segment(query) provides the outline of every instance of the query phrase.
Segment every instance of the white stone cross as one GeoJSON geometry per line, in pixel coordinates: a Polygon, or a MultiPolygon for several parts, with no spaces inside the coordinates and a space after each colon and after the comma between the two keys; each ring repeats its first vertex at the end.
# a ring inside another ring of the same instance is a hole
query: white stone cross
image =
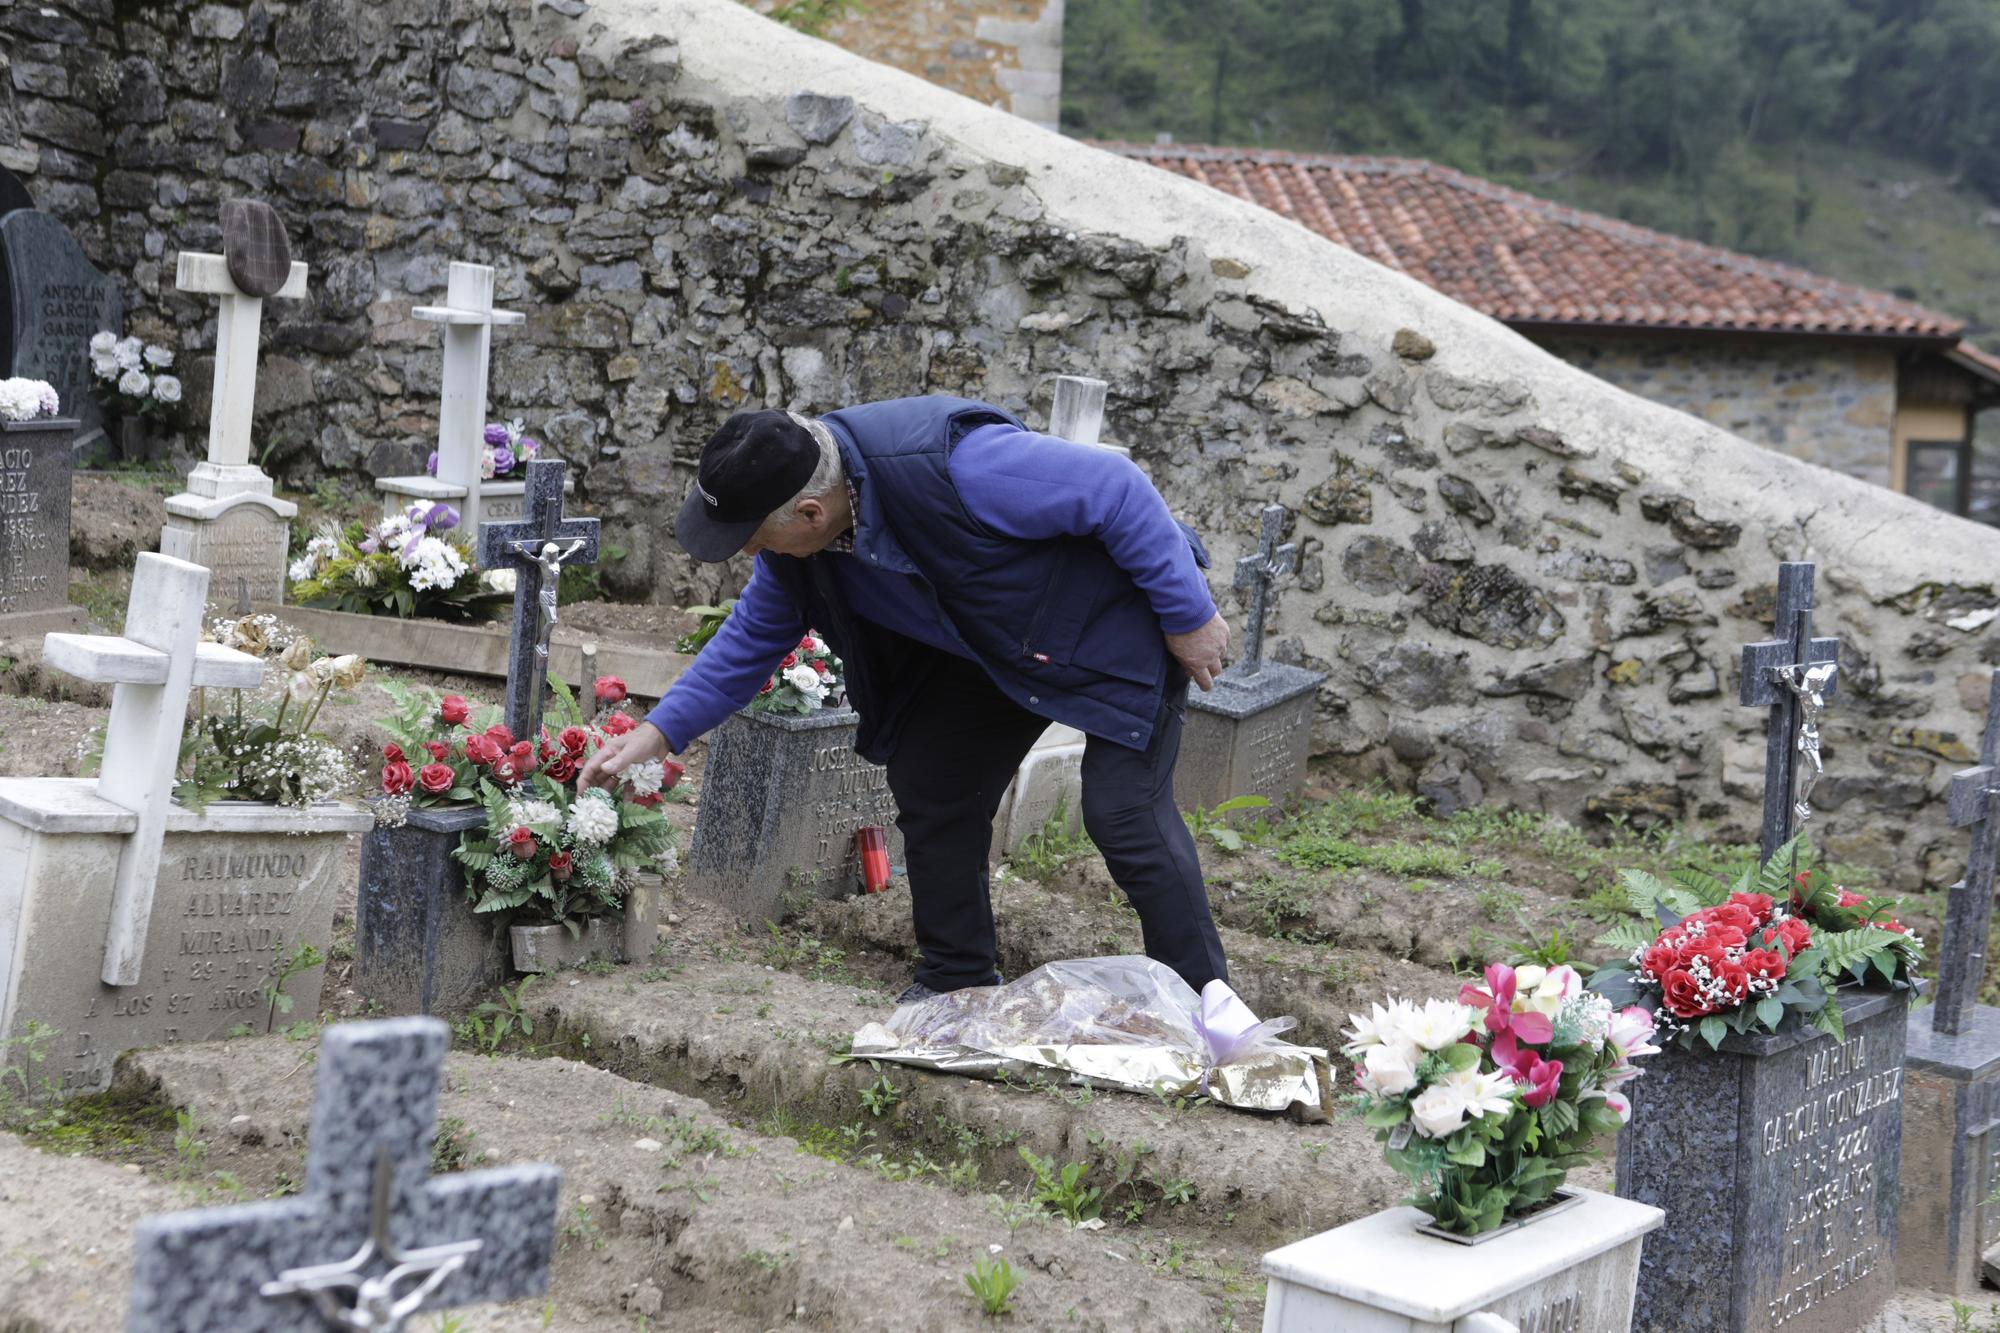
{"type": "Polygon", "coordinates": [[[1101,435],[1108,384],[1102,380],[1079,376],[1061,375],[1057,377],[1050,421],[1050,434],[1065,440],[1109,449],[1130,457],[1130,448],[1102,441],[1101,435]]]}
{"type": "Polygon", "coordinates": [[[519,325],[526,319],[521,312],[494,309],[495,270],[489,266],[455,261],[450,264],[445,305],[413,307],[413,318],[445,325],[440,409],[437,482],[455,492],[431,498],[460,500],[463,530],[476,531],[480,522],[480,485],[482,478],[483,431],[486,421],[492,329],[497,325],[519,325]]]}
{"type": "MultiPolygon", "coordinates": [[[[263,479],[261,487],[254,484],[210,490],[190,484],[198,494],[227,494],[234,489],[270,491],[270,482],[251,462],[251,432],[263,298],[245,295],[235,286],[223,255],[181,251],[177,257],[176,286],[179,290],[220,297],[215,354],[215,368],[206,465],[216,473],[238,468],[263,479]]],[[[305,296],[308,271],[306,263],[293,261],[287,282],[274,295],[297,300],[305,296]]]]}
{"type": "Polygon", "coordinates": [[[122,636],[51,633],[45,637],[44,664],[83,680],[113,685],[113,699],[97,786],[99,795],[137,815],[137,824],[121,851],[113,891],[113,906],[101,976],[110,985],[138,985],[189,696],[195,686],[246,688],[260,684],[264,667],[258,658],[200,639],[210,571],[200,565],[146,552],[138,557],[122,636]]]}

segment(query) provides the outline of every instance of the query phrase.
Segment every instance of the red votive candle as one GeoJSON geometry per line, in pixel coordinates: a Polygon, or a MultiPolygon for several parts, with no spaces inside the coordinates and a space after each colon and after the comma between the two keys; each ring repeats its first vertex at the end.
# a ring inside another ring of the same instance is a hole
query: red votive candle
{"type": "Polygon", "coordinates": [[[885,829],[879,826],[870,826],[858,829],[855,835],[855,845],[860,859],[864,892],[872,894],[885,890],[889,882],[890,872],[885,829]]]}

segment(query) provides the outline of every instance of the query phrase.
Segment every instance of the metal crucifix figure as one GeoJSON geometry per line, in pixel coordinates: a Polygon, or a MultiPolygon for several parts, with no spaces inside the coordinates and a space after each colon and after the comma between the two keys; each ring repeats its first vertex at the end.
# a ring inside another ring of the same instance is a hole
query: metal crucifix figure
{"type": "Polygon", "coordinates": [[[1813,565],[1807,561],[1780,563],[1772,639],[1744,645],[1742,661],[1740,703],[1770,709],[1766,729],[1765,788],[1760,836],[1760,858],[1766,861],[1795,835],[1796,823],[1810,816],[1809,796],[1823,772],[1819,721],[1838,684],[1839,640],[1813,634],[1813,565]],[[1800,791],[1799,767],[1807,769],[1800,791]]]}
{"type": "Polygon", "coordinates": [[[1812,815],[1810,797],[1824,771],[1821,755],[1821,736],[1818,724],[1826,709],[1826,697],[1838,672],[1838,663],[1822,662],[1809,665],[1795,664],[1773,669],[1779,683],[1785,686],[1796,697],[1798,717],[1795,748],[1802,761],[1798,786],[1792,811],[1800,824],[1809,821],[1812,815]]]}
{"type": "Polygon", "coordinates": [[[565,564],[594,562],[598,555],[599,521],[562,516],[564,462],[538,458],[528,464],[523,518],[515,522],[484,522],[480,528],[479,561],[487,569],[512,568],[516,574],[513,633],[510,642],[506,713],[508,729],[517,737],[532,737],[540,731],[544,687],[548,677],[552,634],[556,625],[559,575],[565,564]]]}
{"type": "Polygon", "coordinates": [[[566,548],[559,549],[555,542],[517,542],[512,544],[516,551],[539,566],[541,577],[538,595],[538,621],[534,651],[542,670],[546,673],[552,634],[558,620],[558,590],[562,564],[585,546],[585,541],[581,538],[572,541],[566,548]]]}

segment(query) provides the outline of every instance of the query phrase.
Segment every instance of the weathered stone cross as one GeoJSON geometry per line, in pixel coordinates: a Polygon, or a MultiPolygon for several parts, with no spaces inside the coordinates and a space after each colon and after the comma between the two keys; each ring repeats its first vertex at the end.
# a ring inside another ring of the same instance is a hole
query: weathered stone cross
{"type": "Polygon", "coordinates": [[[409,1017],[331,1026],[320,1038],[304,1194],[267,1202],[204,1209],[148,1218],[137,1228],[129,1327],[153,1333],[286,1333],[314,1327],[391,1330],[416,1312],[528,1297],[546,1290],[561,1173],[553,1165],[525,1164],[431,1178],[429,1171],[448,1028],[433,1017],[409,1017]]]}
{"type": "Polygon", "coordinates": [[[1839,639],[1812,635],[1814,565],[1808,562],[1780,563],[1773,639],[1744,645],[1739,699],[1743,706],[1770,707],[1760,853],[1765,862],[1792,837],[1798,823],[1810,818],[1809,796],[1821,770],[1818,716],[1837,685],[1839,639]],[[1805,759],[1803,788],[1799,787],[1800,759],[1805,759]]]}
{"type": "Polygon", "coordinates": [[[1255,676],[1262,668],[1262,644],[1267,602],[1277,581],[1292,571],[1296,557],[1296,545],[1289,542],[1279,545],[1287,512],[1282,505],[1272,504],[1262,508],[1260,519],[1260,545],[1257,552],[1238,558],[1233,583],[1234,589],[1251,589],[1251,606],[1246,626],[1243,656],[1235,668],[1240,676],[1255,676]]]}
{"type": "Polygon", "coordinates": [[[194,687],[254,688],[263,678],[263,664],[256,657],[200,640],[210,571],[197,564],[146,552],[138,557],[122,636],[51,633],[45,637],[44,663],[79,679],[113,685],[113,701],[105,737],[97,789],[101,797],[135,813],[138,823],[120,851],[101,977],[106,984],[138,985],[189,696],[194,687]]]}
{"type": "Polygon", "coordinates": [[[477,560],[484,569],[514,568],[516,582],[505,722],[517,739],[530,739],[539,731],[547,674],[551,631],[555,627],[560,566],[567,563],[595,563],[599,549],[599,520],[562,517],[564,462],[552,459],[536,459],[528,464],[523,519],[513,522],[491,522],[481,525],[477,560]]]}
{"type": "Polygon", "coordinates": [[[1984,979],[1988,931],[1993,905],[1996,854],[2000,854],[2000,670],[1993,673],[1979,765],[1953,773],[1947,808],[1952,825],[1973,827],[1972,846],[1965,877],[1949,890],[1932,1027],[1938,1034],[1957,1035],[1965,1031],[1984,979]]]}
{"type": "Polygon", "coordinates": [[[449,268],[445,305],[413,307],[413,318],[445,326],[439,419],[438,482],[462,490],[462,496],[446,496],[460,503],[462,523],[474,531],[481,522],[480,488],[492,334],[493,327],[522,324],[523,313],[494,309],[495,270],[488,266],[454,261],[449,268]]]}
{"type": "MultiPolygon", "coordinates": [[[[232,279],[224,255],[183,251],[177,257],[176,286],[181,291],[219,296],[213,391],[206,463],[227,484],[218,489],[195,488],[201,494],[220,495],[243,490],[271,492],[270,480],[251,461],[251,433],[263,298],[244,294],[232,279]]],[[[293,261],[288,279],[272,295],[297,300],[306,294],[308,265],[293,261]]]]}

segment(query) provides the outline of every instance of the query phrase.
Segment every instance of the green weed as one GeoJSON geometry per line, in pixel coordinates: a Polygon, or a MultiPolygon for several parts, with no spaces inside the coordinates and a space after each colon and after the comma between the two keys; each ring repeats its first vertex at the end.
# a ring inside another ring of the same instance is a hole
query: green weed
{"type": "Polygon", "coordinates": [[[972,1272],[965,1275],[964,1281],[986,1316],[991,1319],[1012,1314],[1012,1297],[1018,1286],[1018,1278],[1005,1257],[995,1257],[978,1259],[972,1272]]]}

